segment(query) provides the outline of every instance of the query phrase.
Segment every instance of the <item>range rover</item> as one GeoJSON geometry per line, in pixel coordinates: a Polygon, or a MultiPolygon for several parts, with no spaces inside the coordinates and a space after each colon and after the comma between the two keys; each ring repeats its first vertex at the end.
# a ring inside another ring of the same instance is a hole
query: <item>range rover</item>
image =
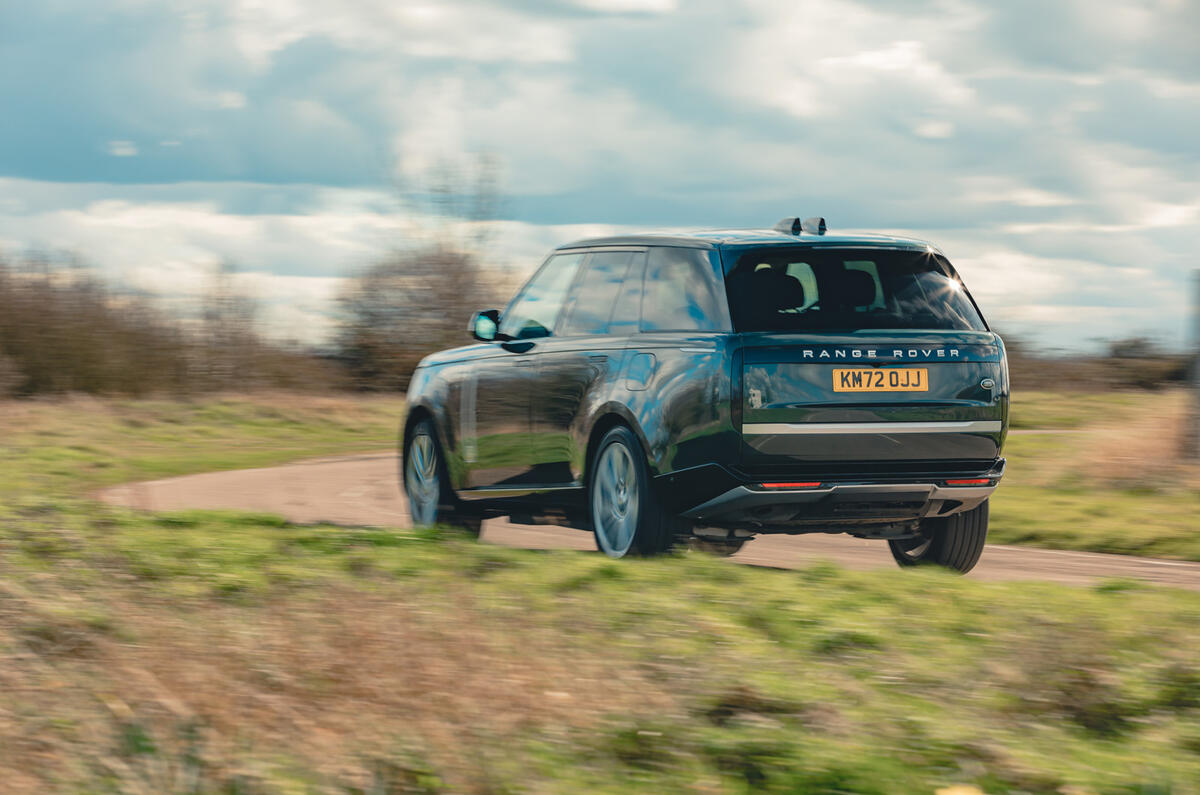
{"type": "Polygon", "coordinates": [[[555,249],[504,310],[478,311],[467,328],[475,343],[425,357],[411,379],[400,456],[401,481],[417,525],[453,524],[478,534],[482,519],[505,515],[520,523],[554,524],[592,532],[599,550],[612,557],[661,554],[680,542],[729,555],[761,533],[843,533],[886,542],[900,566],[932,563],[965,573],[980,559],[987,531],[989,498],[1004,474],[1009,388],[1005,350],[947,258],[928,242],[894,236],[827,233],[824,219],[785,218],[771,230],[627,235],[577,241],[555,249]]]}

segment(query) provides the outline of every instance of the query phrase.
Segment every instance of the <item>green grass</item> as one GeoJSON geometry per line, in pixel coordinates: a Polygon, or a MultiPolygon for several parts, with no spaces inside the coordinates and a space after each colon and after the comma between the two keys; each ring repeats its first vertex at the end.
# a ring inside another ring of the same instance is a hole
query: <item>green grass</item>
{"type": "Polygon", "coordinates": [[[1016,429],[1078,429],[1097,422],[1111,419],[1129,410],[1142,406],[1153,393],[1133,391],[1117,392],[1078,392],[1018,391],[1012,398],[1010,412],[1011,428],[1016,429]]]}
{"type": "Polygon", "coordinates": [[[0,402],[0,494],[80,494],[105,485],[200,472],[274,465],[305,457],[351,452],[394,449],[405,406],[401,398],[316,397],[281,394],[251,397],[232,396],[190,401],[77,399],[51,402],[0,402]]]}
{"type": "MultiPolygon", "coordinates": [[[[17,731],[62,754],[38,758],[47,782],[64,788],[180,791],[193,779],[207,791],[514,791],[928,792],[958,783],[986,791],[1197,792],[1200,769],[1200,595],[1113,581],[1087,590],[1035,584],[984,584],[932,571],[845,572],[823,564],[792,573],[736,566],[699,555],[617,563],[590,554],[499,549],[451,536],[290,526],[270,518],[197,513],[148,518],[102,511],[63,526],[62,517],[27,517],[18,540],[7,521],[0,646],[10,659],[11,688],[0,691],[0,715],[17,716],[17,731]]],[[[9,742],[0,742],[0,770],[23,759],[9,742]]]]}

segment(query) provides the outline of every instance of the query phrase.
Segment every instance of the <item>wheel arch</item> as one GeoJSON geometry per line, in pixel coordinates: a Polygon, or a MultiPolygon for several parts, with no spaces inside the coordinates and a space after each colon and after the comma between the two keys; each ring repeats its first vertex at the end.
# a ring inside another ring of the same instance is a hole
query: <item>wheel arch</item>
{"type": "Polygon", "coordinates": [[[638,440],[652,475],[657,473],[654,459],[650,454],[650,446],[644,431],[628,409],[619,404],[608,404],[597,411],[591,424],[582,467],[583,483],[586,487],[590,478],[590,466],[596,450],[604,436],[615,427],[622,426],[629,428],[638,440]]]}
{"type": "Polygon", "coordinates": [[[399,442],[400,451],[399,460],[399,472],[401,487],[403,489],[405,467],[407,466],[409,442],[414,428],[423,420],[428,420],[433,427],[438,444],[444,455],[448,448],[444,430],[431,407],[422,403],[409,407],[401,432],[399,442]]]}

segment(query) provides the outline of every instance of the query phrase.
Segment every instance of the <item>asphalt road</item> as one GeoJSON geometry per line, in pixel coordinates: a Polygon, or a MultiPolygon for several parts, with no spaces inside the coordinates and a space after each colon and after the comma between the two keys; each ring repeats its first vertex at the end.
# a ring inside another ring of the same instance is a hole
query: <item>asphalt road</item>
{"type": "MultiPolygon", "coordinates": [[[[343,525],[404,527],[410,523],[406,505],[398,487],[395,455],[377,454],[313,460],[278,467],[210,473],[127,485],[107,489],[99,495],[105,502],[148,510],[227,509],[279,514],[296,523],[330,522],[343,525]]],[[[982,580],[1041,580],[1069,584],[1087,584],[1103,578],[1129,578],[1200,590],[1200,563],[990,545],[970,577],[982,580]]],[[[855,539],[848,536],[819,534],[800,536],[758,536],[731,560],[745,564],[790,569],[827,559],[851,569],[893,568],[894,564],[884,542],[855,539]]],[[[567,528],[519,525],[497,519],[484,522],[483,540],[487,542],[523,548],[596,550],[591,534],[567,528]]]]}

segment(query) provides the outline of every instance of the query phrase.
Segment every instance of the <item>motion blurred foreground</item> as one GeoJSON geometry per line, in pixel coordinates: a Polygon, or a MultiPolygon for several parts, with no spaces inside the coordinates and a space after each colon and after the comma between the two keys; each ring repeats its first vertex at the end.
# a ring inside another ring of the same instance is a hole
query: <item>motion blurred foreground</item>
{"type": "MultiPolygon", "coordinates": [[[[404,406],[397,398],[277,395],[179,400],[80,399],[0,402],[0,719],[0,779],[6,792],[86,791],[159,792],[923,792],[964,784],[986,792],[1197,792],[1200,762],[1200,595],[1114,580],[1086,589],[1032,583],[987,584],[930,571],[846,572],[825,564],[794,572],[747,567],[688,553],[666,559],[610,561],[597,554],[510,550],[440,533],[290,524],[276,517],[212,512],[158,515],[111,508],[87,496],[103,486],[213,469],[259,466],[332,453],[391,449],[404,406]]],[[[1200,560],[1193,518],[1200,506],[1177,457],[1171,486],[1122,485],[1118,456],[1163,456],[1163,448],[1113,447],[1105,436],[1137,416],[1172,414],[1182,395],[1130,392],[1069,403],[1048,393],[1015,406],[1018,427],[1078,431],[1014,436],[1012,488],[999,497],[993,526],[1008,541],[1108,549],[1128,541],[1200,560]],[[1110,457],[1104,485],[1081,484],[1069,462],[1082,451],[1110,457]],[[1111,524],[1078,522],[1101,497],[1111,524]],[[1126,510],[1140,512],[1138,533],[1130,537],[1126,510]]]]}

